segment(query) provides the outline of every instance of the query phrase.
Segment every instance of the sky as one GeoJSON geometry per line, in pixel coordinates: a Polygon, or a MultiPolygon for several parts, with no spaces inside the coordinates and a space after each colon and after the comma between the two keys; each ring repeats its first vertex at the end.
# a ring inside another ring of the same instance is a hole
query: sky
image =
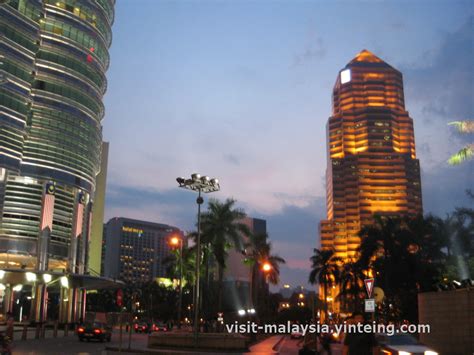
{"type": "Polygon", "coordinates": [[[458,206],[474,206],[465,193],[465,189],[474,189],[474,160],[456,168],[448,166],[446,160],[469,140],[447,126],[448,121],[474,118],[474,1],[391,1],[207,0],[117,0],[107,91],[105,99],[104,139],[110,143],[105,220],[117,216],[129,217],[174,225],[186,231],[193,230],[196,222],[195,194],[177,187],[176,178],[196,172],[221,180],[221,191],[204,197],[223,200],[232,196],[249,216],[266,219],[268,232],[275,252],[288,261],[281,271],[281,284],[307,285],[312,249],[318,246],[318,222],[325,217],[326,122],[331,114],[331,92],[339,71],[362,49],[368,49],[403,73],[406,107],[414,121],[417,153],[421,165],[424,212],[444,216],[458,206]]]}

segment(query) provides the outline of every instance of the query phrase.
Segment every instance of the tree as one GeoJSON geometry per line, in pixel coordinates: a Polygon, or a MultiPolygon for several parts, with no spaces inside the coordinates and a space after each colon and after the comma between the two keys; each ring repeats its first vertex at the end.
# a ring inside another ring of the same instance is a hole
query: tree
{"type": "Polygon", "coordinates": [[[181,258],[182,259],[183,273],[183,284],[192,285],[195,283],[195,253],[196,255],[195,247],[188,247],[185,242],[182,248],[182,256],[180,252],[180,248],[176,248],[171,251],[171,255],[167,256],[163,261],[163,264],[166,268],[167,273],[171,278],[175,279],[179,279],[181,258]]]}
{"type": "Polygon", "coordinates": [[[258,233],[256,234],[251,234],[249,240],[246,244],[244,263],[251,267],[250,293],[251,305],[255,305],[257,297],[264,281],[262,268],[265,263],[269,263],[271,267],[266,273],[265,277],[271,284],[278,284],[280,272],[280,264],[284,264],[285,260],[279,256],[272,254],[272,246],[268,239],[268,235],[265,233],[258,233]]]}
{"type": "Polygon", "coordinates": [[[352,261],[345,263],[340,267],[339,274],[339,286],[340,292],[338,297],[346,311],[361,311],[360,295],[364,292],[364,280],[366,276],[365,270],[360,262],[352,261]]]}
{"type": "Polygon", "coordinates": [[[435,283],[439,281],[443,269],[444,255],[441,250],[443,244],[436,232],[436,219],[429,216],[425,218],[421,215],[415,218],[396,218],[376,216],[374,225],[362,228],[359,234],[362,240],[359,251],[360,255],[359,262],[366,268],[372,270],[375,277],[375,282],[384,290],[385,296],[383,315],[387,320],[394,319],[407,319],[413,322],[417,321],[417,292],[431,290],[435,283]]]}
{"type": "Polygon", "coordinates": [[[214,199],[210,199],[207,211],[203,213],[201,218],[202,236],[201,241],[203,245],[207,246],[218,267],[218,309],[222,310],[222,301],[223,279],[225,267],[229,249],[233,247],[237,250],[243,250],[243,244],[242,235],[250,235],[249,227],[241,222],[246,216],[245,212],[241,209],[235,207],[236,200],[232,199],[228,199],[223,203],[214,199]]]}
{"type": "MultiPolygon", "coordinates": [[[[474,157],[474,143],[470,143],[465,146],[460,150],[456,154],[452,155],[448,161],[449,164],[454,165],[458,165],[474,157]]],[[[474,120],[466,120],[462,121],[449,122],[449,125],[455,126],[459,133],[464,134],[470,134],[474,133],[474,120]]]]}
{"type": "Polygon", "coordinates": [[[324,319],[327,323],[328,316],[327,297],[327,291],[328,287],[335,285],[339,278],[339,265],[342,261],[341,259],[335,256],[334,250],[321,250],[314,248],[314,255],[310,257],[311,264],[312,262],[311,271],[309,277],[309,281],[312,285],[317,283],[323,287],[324,313],[324,319]]]}

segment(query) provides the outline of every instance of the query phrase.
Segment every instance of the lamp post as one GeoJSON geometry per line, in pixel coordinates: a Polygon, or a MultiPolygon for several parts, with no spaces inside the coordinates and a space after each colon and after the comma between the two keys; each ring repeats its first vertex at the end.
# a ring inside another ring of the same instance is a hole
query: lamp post
{"type": "Polygon", "coordinates": [[[175,247],[179,246],[180,259],[179,272],[179,295],[178,306],[177,325],[178,329],[181,329],[181,323],[182,301],[182,293],[183,271],[183,239],[179,237],[175,236],[173,236],[170,240],[170,245],[175,247]]]}
{"type": "Polygon", "coordinates": [[[200,265],[201,247],[200,243],[201,229],[201,205],[204,201],[200,193],[209,193],[219,191],[220,187],[218,179],[215,178],[211,179],[207,176],[201,176],[200,174],[194,173],[189,180],[182,177],[176,179],[180,187],[183,188],[198,192],[198,197],[196,201],[198,206],[198,227],[196,245],[196,263],[195,276],[196,280],[195,282],[194,305],[195,309],[194,318],[194,330],[195,344],[197,344],[199,329],[199,315],[200,293],[200,265]]]}

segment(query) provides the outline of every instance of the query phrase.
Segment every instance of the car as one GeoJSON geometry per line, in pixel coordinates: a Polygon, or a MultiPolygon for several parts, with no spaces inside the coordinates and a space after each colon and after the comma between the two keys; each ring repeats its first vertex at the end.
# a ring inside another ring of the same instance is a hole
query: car
{"type": "Polygon", "coordinates": [[[86,323],[78,327],[77,332],[80,341],[85,341],[83,340],[89,341],[92,339],[101,341],[101,342],[105,341],[110,342],[111,340],[112,332],[112,328],[103,323],[97,322],[92,323],[86,323]]]}
{"type": "Polygon", "coordinates": [[[438,353],[432,349],[419,342],[416,338],[408,334],[395,334],[391,336],[384,334],[380,334],[376,336],[382,354],[399,355],[419,355],[417,354],[426,355],[438,355],[438,353]]]}
{"type": "Polygon", "coordinates": [[[167,332],[168,330],[167,326],[164,323],[160,322],[154,322],[152,325],[152,331],[155,332],[167,332]]]}
{"type": "Polygon", "coordinates": [[[149,324],[146,322],[139,322],[134,324],[134,331],[137,333],[148,333],[150,330],[149,324]]]}
{"type": "Polygon", "coordinates": [[[297,331],[293,331],[292,333],[291,331],[290,338],[293,339],[299,339],[303,337],[303,334],[301,332],[297,331]]]}

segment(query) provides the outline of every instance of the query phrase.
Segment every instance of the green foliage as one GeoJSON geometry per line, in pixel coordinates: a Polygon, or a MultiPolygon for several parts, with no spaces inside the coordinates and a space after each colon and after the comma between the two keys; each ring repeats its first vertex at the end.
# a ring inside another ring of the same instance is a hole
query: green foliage
{"type": "MultiPolygon", "coordinates": [[[[474,143],[472,143],[467,145],[460,150],[449,158],[448,163],[451,165],[458,165],[474,157],[474,143]]],[[[459,121],[451,122],[447,125],[455,126],[458,132],[462,134],[470,134],[474,133],[474,120],[466,120],[464,121],[459,121]]]]}

